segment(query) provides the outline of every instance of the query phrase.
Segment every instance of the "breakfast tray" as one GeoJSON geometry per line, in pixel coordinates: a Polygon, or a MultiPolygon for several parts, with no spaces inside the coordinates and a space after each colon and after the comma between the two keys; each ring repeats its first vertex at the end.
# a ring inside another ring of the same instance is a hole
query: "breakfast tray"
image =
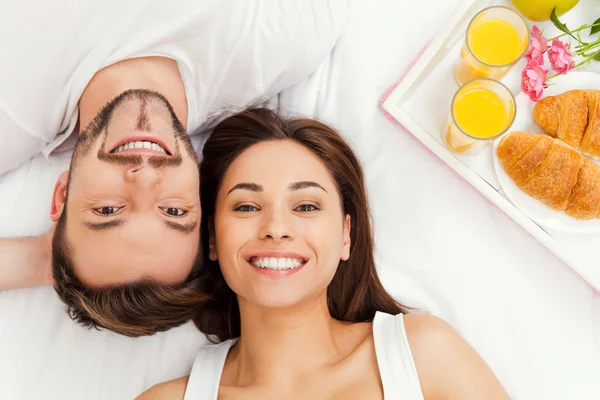
{"type": "MultiPolygon", "coordinates": [[[[513,205],[502,190],[494,165],[492,151],[493,146],[489,146],[476,155],[462,156],[450,152],[443,144],[440,133],[448,114],[452,98],[458,87],[454,78],[453,67],[459,56],[460,48],[470,19],[480,10],[491,5],[501,5],[510,6],[509,1],[497,0],[466,0],[459,7],[446,27],[429,45],[425,51],[382,105],[385,110],[442,160],[527,231],[568,265],[597,290],[600,291],[600,262],[596,261],[600,253],[600,233],[590,234],[577,234],[551,231],[543,228],[525,215],[520,209],[513,205]]],[[[526,62],[523,58],[502,81],[516,96],[520,91],[520,73],[526,62]]],[[[562,18],[571,28],[588,22],[584,10],[576,8],[562,18]]],[[[536,23],[550,35],[557,31],[550,22],[536,23]]]]}

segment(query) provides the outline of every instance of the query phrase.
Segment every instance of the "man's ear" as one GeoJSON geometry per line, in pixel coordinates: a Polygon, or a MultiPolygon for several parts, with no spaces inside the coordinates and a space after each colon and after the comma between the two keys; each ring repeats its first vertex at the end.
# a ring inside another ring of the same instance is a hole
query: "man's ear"
{"type": "Polygon", "coordinates": [[[67,194],[67,190],[68,178],[69,171],[64,171],[58,178],[54,188],[51,205],[50,216],[53,222],[57,222],[63,211],[65,206],[67,194]]]}
{"type": "Polygon", "coordinates": [[[351,219],[350,215],[346,215],[344,222],[343,229],[343,238],[342,249],[341,260],[345,261],[349,259],[350,255],[351,242],[351,238],[350,234],[351,230],[351,219]]]}
{"type": "Polygon", "coordinates": [[[214,221],[213,216],[209,217],[208,227],[209,231],[209,259],[212,261],[216,261],[218,260],[218,256],[216,248],[215,232],[214,225],[214,221]]]}

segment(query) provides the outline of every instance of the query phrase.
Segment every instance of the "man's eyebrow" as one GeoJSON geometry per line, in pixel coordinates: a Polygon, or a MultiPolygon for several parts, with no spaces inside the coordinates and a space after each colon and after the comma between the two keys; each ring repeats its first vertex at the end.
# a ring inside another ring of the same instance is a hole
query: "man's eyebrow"
{"type": "Polygon", "coordinates": [[[98,223],[86,221],[85,220],[84,225],[89,229],[95,231],[101,231],[115,228],[124,224],[126,220],[120,219],[115,219],[110,221],[98,223]]]}
{"type": "Polygon", "coordinates": [[[227,195],[228,195],[235,190],[239,189],[252,191],[256,192],[260,192],[263,191],[263,187],[259,184],[246,182],[242,182],[235,185],[233,188],[228,191],[227,195]]]}
{"type": "Polygon", "coordinates": [[[197,226],[197,221],[192,222],[183,224],[176,222],[168,220],[164,220],[165,224],[171,229],[172,229],[176,230],[185,234],[189,234],[195,231],[195,230],[197,226]]]}
{"type": "Polygon", "coordinates": [[[308,188],[318,188],[328,193],[326,189],[319,184],[315,182],[311,181],[298,181],[300,182],[296,182],[292,183],[288,186],[289,190],[294,191],[300,190],[308,188]]]}

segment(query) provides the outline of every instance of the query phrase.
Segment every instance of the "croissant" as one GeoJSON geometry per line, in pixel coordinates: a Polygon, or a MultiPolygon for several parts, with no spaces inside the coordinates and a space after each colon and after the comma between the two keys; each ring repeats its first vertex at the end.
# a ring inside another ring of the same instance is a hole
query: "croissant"
{"type": "Polygon", "coordinates": [[[497,154],[500,162],[507,174],[523,192],[556,210],[563,211],[575,218],[585,220],[600,218],[600,167],[571,147],[560,140],[544,135],[537,135],[526,132],[516,131],[504,136],[498,145],[497,154]]]}
{"type": "Polygon", "coordinates": [[[562,140],[574,148],[579,150],[585,155],[595,158],[600,158],[600,90],[571,90],[556,96],[549,96],[539,101],[535,106],[533,112],[534,120],[551,136],[562,140]]]}

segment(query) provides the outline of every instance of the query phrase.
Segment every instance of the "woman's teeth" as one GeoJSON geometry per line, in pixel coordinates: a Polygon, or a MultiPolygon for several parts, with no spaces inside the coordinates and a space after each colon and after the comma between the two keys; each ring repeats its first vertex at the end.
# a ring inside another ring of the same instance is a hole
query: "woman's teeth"
{"type": "Polygon", "coordinates": [[[165,154],[169,153],[161,146],[155,143],[148,141],[133,141],[122,145],[113,150],[112,153],[118,153],[125,150],[132,149],[147,149],[161,152],[165,154]]]}
{"type": "Polygon", "coordinates": [[[304,261],[300,259],[290,258],[282,258],[267,257],[263,258],[253,258],[250,262],[255,266],[259,268],[269,269],[274,270],[293,269],[298,267],[304,264],[304,261]]]}

